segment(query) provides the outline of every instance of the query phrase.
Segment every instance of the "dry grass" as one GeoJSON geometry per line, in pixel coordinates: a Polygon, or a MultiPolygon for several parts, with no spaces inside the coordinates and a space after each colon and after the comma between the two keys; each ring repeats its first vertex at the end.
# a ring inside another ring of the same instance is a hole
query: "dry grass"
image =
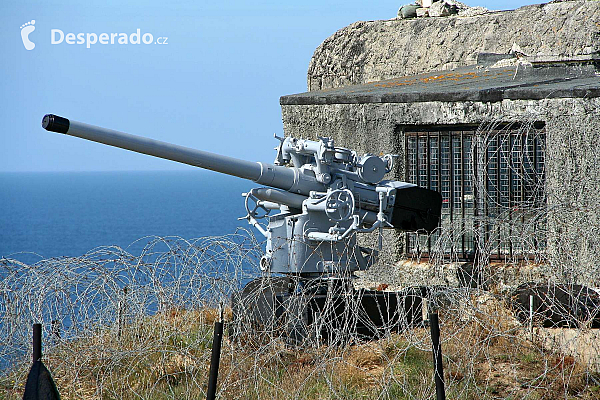
{"type": "MultiPolygon", "coordinates": [[[[220,397],[226,399],[424,399],[434,397],[429,332],[427,328],[417,328],[377,341],[349,346],[297,349],[288,347],[276,340],[261,347],[249,347],[224,339],[219,381],[220,397]]],[[[90,338],[61,343],[45,356],[44,361],[53,374],[62,397],[68,399],[205,399],[212,339],[212,324],[216,316],[215,309],[194,310],[172,309],[167,312],[128,325],[119,338],[114,332],[102,331],[90,338]]],[[[497,318],[500,308],[489,314],[483,309],[468,316],[447,309],[441,312],[445,375],[448,399],[571,399],[596,399],[600,398],[599,376],[590,372],[573,357],[547,352],[529,341],[508,313],[505,318],[497,318]]],[[[20,399],[27,371],[23,367],[1,380],[2,399],[20,399]]],[[[490,301],[487,307],[502,307],[490,301]]]]}

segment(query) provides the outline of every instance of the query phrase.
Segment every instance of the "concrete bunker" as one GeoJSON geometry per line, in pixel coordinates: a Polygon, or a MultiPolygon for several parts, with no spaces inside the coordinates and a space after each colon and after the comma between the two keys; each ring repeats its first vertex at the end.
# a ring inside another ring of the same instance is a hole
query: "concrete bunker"
{"type": "Polygon", "coordinates": [[[308,92],[280,97],[285,134],[304,137],[331,136],[338,144],[364,152],[383,151],[400,155],[393,179],[404,180],[440,191],[444,199],[444,220],[438,233],[431,235],[388,233],[385,257],[397,266],[394,272],[374,271],[373,280],[402,286],[415,283],[413,274],[405,274],[407,263],[427,261],[431,265],[455,265],[460,271],[440,284],[464,285],[457,276],[465,276],[464,267],[475,281],[515,287],[526,281],[554,280],[600,287],[600,272],[597,259],[600,248],[596,233],[600,230],[600,197],[596,191],[600,183],[600,151],[596,146],[600,139],[600,3],[588,1],[565,1],[473,16],[358,22],[336,32],[316,50],[308,68],[308,92]]]}

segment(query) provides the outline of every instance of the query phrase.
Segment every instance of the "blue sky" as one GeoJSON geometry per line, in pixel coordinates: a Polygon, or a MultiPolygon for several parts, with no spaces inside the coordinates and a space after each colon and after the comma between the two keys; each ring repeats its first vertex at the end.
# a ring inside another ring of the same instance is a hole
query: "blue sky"
{"type": "MultiPolygon", "coordinates": [[[[0,172],[21,171],[173,170],[189,167],[44,131],[39,124],[43,114],[52,113],[76,120],[183,145],[255,161],[272,161],[275,155],[273,133],[282,133],[279,99],[281,95],[306,91],[306,74],[309,61],[316,47],[337,30],[357,20],[388,19],[394,17],[399,6],[410,1],[304,1],[300,2],[268,1],[226,1],[221,3],[197,1],[26,1],[3,0],[0,5],[0,28],[2,32],[0,71],[0,172]],[[87,45],[51,44],[51,29],[60,29],[63,33],[135,33],[139,27],[142,35],[149,32],[154,38],[167,37],[167,44],[87,45]],[[23,47],[20,26],[35,19],[35,30],[28,35],[36,47],[30,52],[23,47]]],[[[536,1],[473,1],[466,3],[494,9],[513,9],[536,1]]]]}

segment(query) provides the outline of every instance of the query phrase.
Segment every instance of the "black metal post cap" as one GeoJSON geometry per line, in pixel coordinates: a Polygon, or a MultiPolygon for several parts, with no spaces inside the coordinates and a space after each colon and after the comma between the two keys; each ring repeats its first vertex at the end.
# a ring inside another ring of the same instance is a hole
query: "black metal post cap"
{"type": "Polygon", "coordinates": [[[52,114],[46,114],[42,120],[42,127],[49,131],[60,133],[66,133],[69,129],[70,125],[70,121],[68,119],[52,114]]]}

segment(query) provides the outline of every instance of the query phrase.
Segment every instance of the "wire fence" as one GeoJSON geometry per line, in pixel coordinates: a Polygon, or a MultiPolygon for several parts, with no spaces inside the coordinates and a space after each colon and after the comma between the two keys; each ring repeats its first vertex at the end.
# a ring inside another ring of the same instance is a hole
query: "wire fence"
{"type": "MultiPolygon", "coordinates": [[[[492,144],[497,154],[471,153],[470,160],[483,164],[471,171],[490,171],[489,162],[507,171],[495,181],[485,180],[483,175],[473,176],[474,198],[496,211],[471,216],[472,221],[417,239],[428,244],[427,258],[417,252],[399,263],[383,256],[370,270],[346,277],[311,279],[261,274],[259,266],[264,245],[244,230],[229,236],[187,240],[176,238],[140,238],[143,248],[137,255],[117,247],[99,247],[80,257],[55,258],[27,264],[15,259],[0,258],[0,394],[0,398],[21,399],[31,356],[31,325],[43,324],[44,359],[64,398],[101,399],[197,399],[206,397],[213,328],[220,304],[225,307],[226,337],[223,344],[217,396],[226,399],[429,399],[435,396],[431,340],[428,327],[428,312],[435,309],[439,313],[447,398],[458,399],[600,399],[600,293],[600,268],[594,264],[583,264],[573,253],[573,245],[598,241],[591,209],[600,207],[598,196],[589,198],[584,185],[571,192],[571,203],[546,198],[553,184],[504,157],[527,158],[526,138],[534,124],[519,124],[516,137],[499,144],[499,131],[508,128],[493,121],[480,127],[472,152],[492,144]],[[447,254],[461,234],[473,237],[478,256],[467,264],[447,254]],[[551,228],[558,220],[565,229],[565,243],[559,242],[551,228]],[[525,249],[539,249],[540,236],[548,241],[543,251],[533,254],[525,249]],[[505,254],[501,261],[491,255],[505,254]],[[565,212],[574,217],[565,221],[565,212]],[[515,253],[502,252],[511,247],[515,253]]],[[[598,150],[588,146],[586,156],[600,161],[598,150]]],[[[392,246],[393,235],[385,235],[384,248],[392,246]]]]}
{"type": "Polygon", "coordinates": [[[388,314],[379,324],[365,317],[365,300],[374,292],[390,292],[381,281],[374,288],[365,272],[359,279],[332,286],[330,281],[326,292],[299,279],[272,277],[254,281],[262,245],[246,234],[190,241],[174,238],[151,238],[140,255],[134,256],[116,247],[98,248],[81,257],[44,260],[32,265],[2,258],[0,357],[4,370],[0,381],[7,398],[20,398],[30,362],[30,330],[33,322],[44,324],[44,359],[64,398],[184,398],[205,398],[213,327],[219,303],[226,306],[225,318],[228,329],[222,352],[218,395],[222,398],[288,399],[293,398],[405,398],[424,399],[434,397],[433,371],[426,309],[439,309],[448,398],[596,398],[600,383],[598,364],[600,341],[591,325],[598,314],[598,295],[580,288],[579,292],[559,285],[549,286],[564,297],[561,304],[553,293],[540,294],[529,286],[509,296],[495,289],[437,286],[401,291],[400,301],[380,295],[380,311],[388,314]],[[535,296],[533,319],[515,296],[524,295],[527,303],[532,292],[535,296]],[[548,324],[550,312],[558,318],[557,324],[548,324]],[[575,304],[586,313],[572,311],[575,304]],[[276,297],[287,293],[287,300],[276,297]]]}

